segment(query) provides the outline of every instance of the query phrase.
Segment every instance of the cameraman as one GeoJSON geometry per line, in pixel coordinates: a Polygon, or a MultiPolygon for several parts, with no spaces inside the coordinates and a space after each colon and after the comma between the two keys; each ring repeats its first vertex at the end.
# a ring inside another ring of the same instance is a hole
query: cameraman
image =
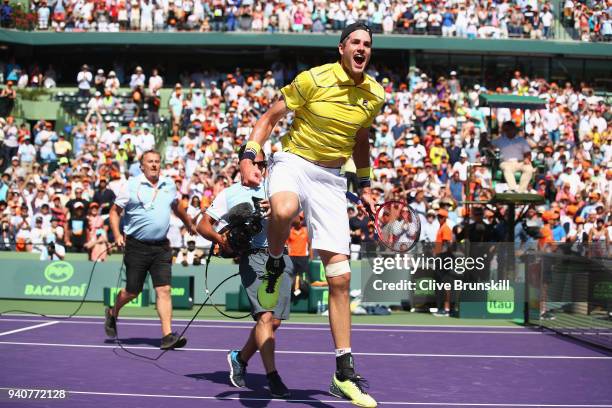
{"type": "MultiPolygon", "coordinates": [[[[267,220],[263,220],[261,231],[244,244],[233,247],[229,239],[231,232],[219,233],[228,223],[232,208],[243,203],[253,204],[254,199],[264,199],[266,194],[263,183],[254,189],[237,183],[219,193],[197,226],[198,233],[220,246],[220,251],[225,255],[239,255],[240,259],[239,270],[242,282],[251,304],[251,313],[256,323],[242,349],[229,351],[227,359],[230,366],[230,382],[237,387],[244,387],[247,363],[257,350],[259,349],[268,379],[270,392],[273,398],[287,398],[290,394],[276,370],[274,357],[275,343],[274,331],[280,326],[281,320],[289,318],[290,306],[290,297],[293,269],[291,261],[287,254],[283,255],[286,267],[281,278],[279,300],[274,309],[265,309],[259,303],[257,294],[259,286],[263,283],[261,279],[265,272],[265,265],[268,257],[267,246],[267,220]]],[[[267,170],[267,164],[264,154],[260,151],[254,163],[263,181],[267,170]]],[[[268,200],[260,202],[267,218],[269,210],[268,200]]],[[[231,229],[246,228],[246,222],[251,220],[246,220],[231,229]]],[[[242,158],[245,148],[244,144],[239,151],[239,157],[242,158]]],[[[239,231],[235,236],[243,235],[239,231]]]]}
{"type": "Polygon", "coordinates": [[[55,234],[51,234],[45,239],[46,243],[41,251],[40,258],[41,261],[47,261],[64,260],[66,252],[64,246],[55,240],[55,234]]]}

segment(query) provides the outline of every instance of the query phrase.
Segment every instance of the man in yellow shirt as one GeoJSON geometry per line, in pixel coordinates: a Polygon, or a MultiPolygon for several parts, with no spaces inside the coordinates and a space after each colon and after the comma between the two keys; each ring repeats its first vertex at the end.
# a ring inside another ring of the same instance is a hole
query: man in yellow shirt
{"type": "Polygon", "coordinates": [[[370,28],[360,22],[348,26],[343,30],[338,48],[341,61],[312,68],[299,74],[292,83],[281,89],[282,97],[257,121],[240,164],[242,184],[255,187],[261,181],[252,162],[280,119],[291,110],[295,115],[290,130],[282,138],[283,151],[273,155],[270,168],[269,189],[271,208],[268,237],[270,254],[266,266],[266,273],[257,297],[264,308],[272,310],[278,300],[284,266],[282,259],[284,245],[289,235],[292,219],[303,209],[313,250],[318,251],[324,265],[329,286],[329,318],[336,356],[336,369],[329,391],[336,396],[349,399],[356,405],[364,407],[376,407],[377,403],[362,387],[362,378],[355,373],[350,340],[351,321],[349,300],[350,280],[350,267],[348,261],[350,238],[346,196],[346,179],[340,175],[340,167],[352,156],[356,166],[364,203],[372,208],[369,186],[369,128],[384,103],[384,88],[364,72],[371,57],[372,37],[370,28]]]}
{"type": "Polygon", "coordinates": [[[58,136],[59,140],[54,143],[54,150],[57,156],[60,157],[67,157],[72,149],[71,143],[67,141],[65,137],[61,132],[58,136]]]}

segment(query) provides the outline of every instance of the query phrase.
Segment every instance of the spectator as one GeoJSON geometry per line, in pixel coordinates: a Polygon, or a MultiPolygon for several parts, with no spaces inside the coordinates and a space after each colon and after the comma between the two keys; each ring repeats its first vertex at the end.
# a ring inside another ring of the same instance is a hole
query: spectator
{"type": "MultiPolygon", "coordinates": [[[[65,231],[65,236],[64,240],[66,245],[71,252],[82,252],[87,241],[88,221],[85,211],[85,207],[82,200],[76,201],[73,204],[70,217],[67,223],[67,227],[65,231]]],[[[77,193],[77,197],[81,194],[77,193]]]]}
{"type": "Polygon", "coordinates": [[[129,85],[132,90],[134,90],[139,87],[144,88],[145,84],[145,80],[146,78],[144,73],[142,67],[138,66],[135,69],[135,71],[133,75],[132,73],[131,79],[129,85]]]}
{"type": "Polygon", "coordinates": [[[90,96],[91,83],[93,79],[92,75],[87,64],[81,66],[81,71],[78,73],[77,78],[78,92],[79,96],[86,97],[90,96]]]}
{"type": "Polygon", "coordinates": [[[531,149],[529,145],[523,137],[516,137],[518,131],[513,121],[506,121],[502,126],[502,136],[491,143],[500,150],[501,163],[500,167],[502,170],[510,192],[527,192],[529,184],[534,173],[534,169],[531,164],[531,149]],[[518,187],[515,178],[515,172],[521,172],[521,177],[518,187]]]}
{"type": "Polygon", "coordinates": [[[7,86],[0,91],[0,117],[4,118],[10,115],[13,109],[17,95],[16,91],[13,87],[13,81],[8,80],[6,85],[7,86]]]}

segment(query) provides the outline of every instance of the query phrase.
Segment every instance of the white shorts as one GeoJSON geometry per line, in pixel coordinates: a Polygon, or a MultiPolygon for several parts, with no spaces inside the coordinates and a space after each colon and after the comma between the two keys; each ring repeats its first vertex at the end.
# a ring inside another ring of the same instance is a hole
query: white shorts
{"type": "Polygon", "coordinates": [[[293,192],[298,195],[300,206],[304,212],[305,219],[307,223],[309,236],[312,241],[312,248],[324,250],[336,253],[350,255],[350,233],[346,197],[347,183],[346,178],[340,175],[340,169],[331,169],[319,166],[289,152],[276,152],[270,161],[268,185],[269,197],[279,192],[293,192]]]}

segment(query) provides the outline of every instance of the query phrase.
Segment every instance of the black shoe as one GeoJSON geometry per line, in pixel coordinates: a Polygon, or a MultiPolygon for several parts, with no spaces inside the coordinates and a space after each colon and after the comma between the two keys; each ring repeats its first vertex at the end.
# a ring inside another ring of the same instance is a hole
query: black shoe
{"type": "Polygon", "coordinates": [[[107,307],[105,310],[105,320],[104,324],[105,330],[106,335],[111,338],[115,338],[117,335],[116,319],[111,313],[111,308],[107,307]]]}
{"type": "Polygon", "coordinates": [[[283,382],[280,376],[276,370],[274,372],[267,374],[268,381],[270,393],[273,398],[278,398],[285,399],[290,396],[290,392],[283,382]]]}
{"type": "Polygon", "coordinates": [[[227,353],[227,360],[229,365],[230,371],[230,382],[236,387],[241,388],[246,386],[244,377],[246,373],[247,364],[241,361],[239,355],[239,350],[233,350],[227,353]]]}
{"type": "Polygon", "coordinates": [[[163,350],[177,349],[185,346],[187,342],[186,338],[175,333],[170,333],[162,338],[160,348],[163,350]]]}
{"type": "Polygon", "coordinates": [[[273,310],[276,306],[278,302],[280,293],[280,289],[282,281],[282,277],[285,267],[285,263],[283,257],[277,259],[270,256],[269,257],[266,264],[266,270],[263,276],[259,277],[263,282],[258,288],[257,298],[262,307],[267,310],[273,310]]]}
{"type": "Polygon", "coordinates": [[[540,319],[543,320],[554,320],[556,319],[555,315],[551,312],[550,311],[546,311],[540,315],[540,319]]]}

